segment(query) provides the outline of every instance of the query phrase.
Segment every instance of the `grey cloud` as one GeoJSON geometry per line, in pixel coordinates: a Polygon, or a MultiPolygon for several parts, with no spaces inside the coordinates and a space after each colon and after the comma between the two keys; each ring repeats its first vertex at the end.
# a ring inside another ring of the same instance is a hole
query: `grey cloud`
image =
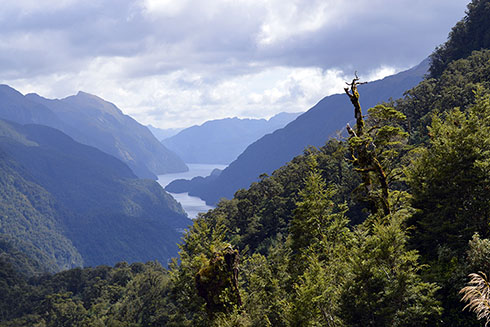
{"type": "MultiPolygon", "coordinates": [[[[142,0],[85,0],[56,9],[46,6],[39,10],[29,12],[15,6],[6,6],[0,13],[0,75],[4,83],[18,79],[33,79],[37,84],[50,79],[49,86],[43,87],[69,92],[68,87],[97,85],[91,90],[107,88],[124,89],[118,95],[132,94],[130,104],[134,113],[139,105],[142,113],[135,113],[136,117],[161,117],[191,121],[195,116],[204,117],[203,109],[224,116],[228,98],[217,98],[213,92],[223,82],[234,78],[253,74],[279,66],[294,67],[318,67],[324,70],[338,68],[348,74],[355,70],[365,75],[382,65],[403,68],[420,62],[439,44],[444,42],[451,26],[463,16],[467,0],[401,0],[397,1],[375,0],[329,1],[341,5],[349,10],[337,13],[324,25],[297,34],[294,18],[303,19],[315,11],[324,1],[296,1],[298,11],[290,23],[283,15],[282,6],[290,1],[269,1],[273,11],[264,10],[263,1],[243,1],[191,0],[181,12],[171,15],[146,12],[142,0]],[[293,32],[271,44],[259,44],[262,28],[271,13],[284,20],[282,28],[293,32]],[[97,57],[104,64],[117,66],[98,71],[99,67],[93,63],[97,57]],[[160,88],[169,92],[154,97],[149,93],[160,88]],[[180,114],[188,106],[205,108],[180,114]],[[186,103],[182,98],[192,91],[192,99],[186,103]],[[363,10],[355,10],[355,4],[364,4],[363,10]],[[51,75],[67,75],[66,81],[51,75]],[[80,74],[84,80],[78,85],[80,74]]],[[[301,99],[308,96],[308,87],[289,80],[286,93],[262,110],[259,104],[247,104],[245,94],[239,108],[228,109],[253,117],[259,112],[274,114],[273,110],[306,109],[301,99]]]]}
{"type": "MultiPolygon", "coordinates": [[[[74,70],[83,68],[83,60],[99,56],[119,56],[131,58],[147,57],[150,61],[137,61],[133,67],[129,67],[129,75],[140,76],[166,73],[180,69],[187,68],[225,74],[242,74],[250,70],[250,62],[257,62],[263,65],[309,66],[350,68],[354,66],[359,69],[374,69],[380,65],[405,66],[409,63],[414,64],[430,53],[437,44],[443,42],[449,28],[464,13],[454,10],[464,6],[452,4],[445,5],[440,1],[426,1],[423,6],[415,0],[415,6],[422,11],[408,18],[406,11],[407,1],[397,2],[384,1],[384,5],[373,5],[373,12],[366,12],[356,17],[350,17],[351,21],[344,25],[332,26],[328,25],[316,31],[294,36],[270,46],[258,46],[256,42],[263,22],[266,18],[265,12],[256,6],[250,6],[246,12],[242,7],[230,3],[216,7],[210,15],[206,13],[207,2],[194,2],[179,15],[172,17],[159,16],[149,17],[142,9],[141,2],[126,0],[84,1],[56,11],[47,10],[26,15],[21,12],[11,13],[0,22],[3,36],[24,34],[34,38],[38,35],[48,36],[46,48],[30,50],[12,49],[5,56],[22,58],[18,60],[1,60],[0,69],[4,72],[18,70],[19,74],[40,73],[34,66],[43,66],[44,70],[57,71],[61,68],[74,70]],[[63,43],[60,47],[49,43],[49,34],[61,39],[63,43]],[[160,54],[160,58],[151,55],[154,51],[160,54]],[[82,66],[72,65],[73,60],[82,66]]],[[[29,49],[29,43],[24,48],[29,49]]]]}
{"type": "Polygon", "coordinates": [[[445,41],[450,28],[464,15],[463,11],[466,1],[452,2],[447,5],[439,1],[438,6],[428,0],[424,6],[419,5],[422,11],[414,13],[406,12],[406,8],[399,5],[395,2],[386,1],[386,5],[393,7],[385,12],[375,12],[351,18],[348,24],[337,29],[329,27],[321,29],[316,32],[292,38],[274,46],[264,49],[260,56],[265,60],[290,66],[315,66],[324,68],[335,67],[343,69],[355,69],[371,70],[382,65],[388,65],[398,67],[404,67],[418,63],[433,51],[435,47],[445,41]]]}
{"type": "Polygon", "coordinates": [[[108,1],[95,3],[91,1],[87,1],[58,10],[51,11],[48,7],[45,11],[26,13],[20,10],[4,13],[0,22],[2,33],[0,37],[0,43],[8,43],[11,39],[15,40],[11,46],[7,46],[9,53],[3,55],[13,58],[8,66],[3,59],[0,63],[0,67],[3,71],[17,69],[20,76],[29,72],[34,75],[43,73],[34,67],[43,67],[43,71],[60,72],[65,70],[72,71],[83,69],[83,62],[87,63],[91,58],[99,56],[132,56],[144,51],[144,35],[151,32],[150,26],[139,16],[134,16],[129,20],[133,6],[130,1],[108,1]]]}

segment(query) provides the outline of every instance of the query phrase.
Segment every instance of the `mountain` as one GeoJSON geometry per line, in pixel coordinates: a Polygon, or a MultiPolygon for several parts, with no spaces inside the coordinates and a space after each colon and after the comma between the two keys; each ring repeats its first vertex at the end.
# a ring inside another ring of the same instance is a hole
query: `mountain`
{"type": "Polygon", "coordinates": [[[61,130],[69,135],[73,135],[74,139],[82,143],[94,146],[105,152],[115,156],[128,164],[139,177],[155,179],[155,175],[176,172],[186,171],[187,168],[182,160],[176,155],[162,146],[149,130],[129,116],[123,114],[115,105],[88,93],[80,92],[76,95],[59,100],[46,99],[34,94],[25,95],[29,100],[43,104],[61,118],[67,126],[61,130]]]}
{"type": "Polygon", "coordinates": [[[0,119],[5,119],[22,124],[30,123],[41,124],[59,129],[81,143],[93,146],[120,159],[127,164],[138,177],[156,179],[157,174],[186,171],[187,167],[181,159],[162,145],[151,133],[147,128],[121,112],[115,105],[93,95],[81,92],[76,95],[59,100],[52,100],[44,98],[36,94],[29,94],[25,96],[6,85],[0,85],[0,119]]]}
{"type": "Polygon", "coordinates": [[[27,139],[19,139],[15,141],[5,136],[5,128],[10,127],[0,120],[0,130],[2,135],[0,139],[0,194],[0,258],[7,259],[18,270],[28,275],[32,275],[41,272],[51,272],[83,265],[83,260],[81,255],[70,240],[62,231],[63,227],[60,220],[62,212],[55,209],[56,201],[52,195],[39,185],[29,180],[27,171],[4,151],[3,145],[7,143],[28,145],[27,139]]]}
{"type": "Polygon", "coordinates": [[[112,265],[120,261],[147,261],[156,259],[164,263],[177,253],[182,229],[187,227],[190,223],[181,206],[153,180],[139,180],[125,163],[93,147],[81,144],[56,129],[41,125],[21,125],[0,120],[0,255],[18,257],[11,254],[18,252],[26,254],[30,261],[35,263],[33,270],[48,271],[59,270],[82,265],[88,266],[104,264],[112,265]]]}
{"type": "Polygon", "coordinates": [[[146,125],[146,126],[158,140],[162,141],[163,140],[173,136],[179,133],[184,128],[172,128],[164,129],[155,127],[150,124],[151,125],[146,125]]]}
{"type": "MultiPolygon", "coordinates": [[[[490,271],[490,232],[488,221],[490,214],[490,50],[474,50],[469,56],[451,61],[438,77],[425,79],[392,104],[394,111],[381,106],[372,112],[372,118],[356,127],[365,131],[360,137],[347,140],[331,139],[322,147],[297,156],[267,177],[236,193],[233,200],[222,202],[196,220],[185,236],[178,261],[167,270],[152,262],[69,270],[57,274],[28,279],[16,272],[3,258],[2,250],[10,251],[11,256],[23,260],[22,254],[0,244],[0,326],[102,326],[106,325],[137,326],[289,326],[324,325],[327,319],[332,325],[353,326],[481,326],[490,322],[487,307],[470,307],[488,303],[488,278],[484,272],[490,271]],[[382,171],[373,172],[362,163],[344,159],[360,153],[378,162],[382,171]],[[388,191],[390,212],[386,215],[379,196],[383,187],[388,191]],[[419,150],[415,156],[405,146],[400,136],[419,150]],[[424,134],[415,137],[401,132],[423,130],[424,134]],[[388,185],[382,183],[384,170],[390,176],[388,185]],[[400,171],[406,172],[401,184],[396,176],[400,171]]],[[[9,128],[4,133],[21,142],[33,143],[24,136],[9,128]]],[[[472,0],[468,10],[481,3],[489,5],[489,0],[472,0]]],[[[466,16],[461,23],[463,29],[472,16],[466,16]]],[[[466,35],[466,41],[473,41],[472,35],[466,35]]]]}
{"type": "MultiPolygon", "coordinates": [[[[217,177],[208,178],[204,183],[200,180],[195,183],[184,181],[176,181],[168,185],[166,189],[172,192],[176,189],[180,191],[187,191],[191,195],[200,197],[209,204],[215,204],[222,197],[231,198],[238,189],[247,187],[263,173],[269,174],[276,169],[280,167],[297,155],[302,153],[305,148],[312,146],[318,147],[324,144],[327,139],[335,136],[336,132],[344,128],[346,123],[352,120],[352,106],[346,94],[337,94],[324,98],[317,104],[285,127],[263,137],[253,143],[217,177]]],[[[401,97],[404,92],[418,84],[423,78],[428,69],[429,60],[427,59],[410,69],[374,82],[370,82],[359,87],[361,95],[361,103],[365,111],[369,108],[380,102],[401,97]]]]}
{"type": "Polygon", "coordinates": [[[176,135],[163,140],[162,143],[168,148],[173,151],[187,163],[222,164],[228,164],[237,158],[239,154],[244,151],[246,147],[261,137],[278,129],[283,127],[300,115],[300,113],[280,113],[268,120],[264,119],[248,119],[230,118],[208,121],[201,125],[187,128],[183,130],[176,135]]]}
{"type": "Polygon", "coordinates": [[[0,118],[22,124],[32,123],[37,124],[48,125],[59,129],[63,124],[57,115],[43,105],[28,100],[18,91],[6,85],[0,85],[0,118]]]}

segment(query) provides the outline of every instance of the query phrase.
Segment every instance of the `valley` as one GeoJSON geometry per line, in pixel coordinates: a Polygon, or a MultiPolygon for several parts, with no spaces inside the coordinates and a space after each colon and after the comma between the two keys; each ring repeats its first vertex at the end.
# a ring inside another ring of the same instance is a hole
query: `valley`
{"type": "MultiPolygon", "coordinates": [[[[164,188],[173,181],[181,179],[189,180],[196,177],[206,177],[210,175],[213,170],[217,169],[222,170],[226,168],[226,165],[220,164],[194,164],[186,163],[189,168],[188,172],[159,175],[157,182],[164,188]]],[[[214,207],[208,205],[201,199],[199,197],[191,196],[186,192],[180,193],[176,193],[168,192],[176,201],[180,203],[190,219],[195,219],[198,213],[202,213],[206,212],[214,207]]]]}
{"type": "Polygon", "coordinates": [[[74,0],[57,2],[5,1],[0,12],[0,207],[0,327],[484,327],[490,323],[490,0],[418,1],[224,1],[147,1],[87,2],[74,0]]]}

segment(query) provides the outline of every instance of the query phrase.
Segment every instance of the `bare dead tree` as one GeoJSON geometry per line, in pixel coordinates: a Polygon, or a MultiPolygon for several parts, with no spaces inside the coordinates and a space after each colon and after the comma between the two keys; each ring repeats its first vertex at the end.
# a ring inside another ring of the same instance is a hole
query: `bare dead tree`
{"type": "Polygon", "coordinates": [[[347,123],[347,130],[350,136],[349,141],[349,145],[351,150],[352,160],[356,171],[360,173],[363,182],[362,186],[365,187],[370,198],[372,214],[376,214],[381,206],[384,215],[390,214],[388,185],[387,176],[381,164],[377,158],[375,151],[369,149],[373,145],[369,137],[365,136],[365,121],[363,116],[359,98],[358,86],[366,83],[360,82],[356,71],[355,76],[351,83],[345,83],[349,86],[344,89],[354,107],[354,114],[356,121],[355,131],[347,123]],[[381,196],[373,195],[373,186],[371,173],[374,173],[380,185],[381,191],[381,196]]]}

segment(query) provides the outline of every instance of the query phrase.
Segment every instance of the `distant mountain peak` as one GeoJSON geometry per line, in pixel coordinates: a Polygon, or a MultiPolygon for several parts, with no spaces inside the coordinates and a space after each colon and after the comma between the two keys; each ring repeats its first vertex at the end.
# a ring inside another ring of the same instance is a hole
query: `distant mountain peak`
{"type": "Polygon", "coordinates": [[[76,95],[69,96],[65,98],[61,99],[61,101],[65,101],[74,104],[78,106],[90,107],[94,107],[105,112],[110,114],[114,116],[125,115],[116,105],[97,96],[83,91],[79,91],[76,95]]]}
{"type": "Polygon", "coordinates": [[[6,95],[11,95],[20,96],[24,96],[20,92],[13,88],[8,85],[4,84],[0,84],[0,92],[6,95]]]}
{"type": "Polygon", "coordinates": [[[185,163],[172,152],[165,148],[145,127],[129,116],[125,114],[112,103],[92,94],[81,91],[74,95],[61,99],[48,99],[33,93],[25,96],[11,88],[7,86],[0,86],[0,118],[23,124],[39,124],[57,128],[69,135],[79,142],[95,147],[122,160],[130,166],[137,175],[141,177],[155,179],[157,174],[188,170],[185,163]]]}
{"type": "Polygon", "coordinates": [[[79,90],[76,95],[70,96],[66,98],[74,97],[72,98],[78,98],[90,100],[95,101],[98,103],[107,103],[112,105],[115,106],[115,105],[108,101],[107,101],[100,97],[96,95],[83,91],[79,90]]]}
{"type": "Polygon", "coordinates": [[[79,90],[76,95],[73,96],[78,97],[83,97],[92,98],[97,100],[104,101],[104,100],[97,96],[93,94],[79,90]]]}

